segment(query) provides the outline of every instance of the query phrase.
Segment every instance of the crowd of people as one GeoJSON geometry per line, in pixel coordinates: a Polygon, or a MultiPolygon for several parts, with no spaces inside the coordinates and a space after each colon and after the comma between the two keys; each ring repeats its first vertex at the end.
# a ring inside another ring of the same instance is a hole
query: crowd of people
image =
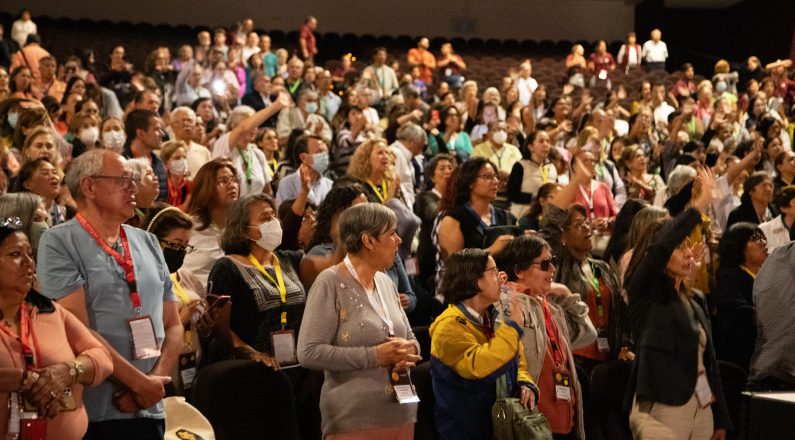
{"type": "Polygon", "coordinates": [[[370,65],[358,72],[347,54],[332,72],[318,64],[317,18],[307,17],[294,52],[272,47],[268,35],[256,33],[252,20],[199,33],[195,44],[153,50],[143,67],[127,62],[123,45],[113,49],[107,64],[74,56],[58,60],[46,50],[28,11],[23,11],[0,55],[0,357],[0,428],[6,440],[45,430],[50,439],[163,439],[165,424],[164,396],[190,396],[196,377],[204,366],[231,359],[249,359],[285,375],[294,390],[299,424],[318,412],[324,439],[413,439],[418,404],[409,374],[419,362],[430,362],[437,434],[442,439],[492,439],[492,405],[506,395],[544,416],[555,439],[586,439],[598,429],[588,383],[594,370],[610,362],[632,365],[624,405],[634,439],[723,439],[732,428],[718,362],[730,362],[747,373],[749,390],[793,390],[791,338],[795,224],[795,84],[789,59],[764,65],[753,55],[737,70],[721,59],[700,83],[687,63],[673,85],[644,81],[628,109],[612,95],[600,102],[590,91],[610,87],[613,75],[665,69],[668,52],[658,29],[642,47],[631,32],[615,58],[601,41],[586,60],[582,45],[572,48],[560,83],[538,83],[529,58],[506,75],[499,90],[467,79],[467,62],[446,42],[437,57],[424,36],[403,58],[390,59],[386,48],[375,49],[370,65]],[[310,370],[326,372],[318,407],[306,398],[310,370]],[[430,333],[430,347],[421,347],[414,328],[430,333]]]}

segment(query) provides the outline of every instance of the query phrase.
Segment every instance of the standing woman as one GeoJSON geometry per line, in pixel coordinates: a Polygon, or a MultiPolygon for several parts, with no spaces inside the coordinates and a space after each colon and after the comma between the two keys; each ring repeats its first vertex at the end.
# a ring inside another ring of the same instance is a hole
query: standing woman
{"type": "Polygon", "coordinates": [[[425,173],[426,181],[432,184],[432,188],[417,195],[414,207],[414,213],[421,219],[421,225],[419,235],[419,244],[417,250],[417,255],[419,264],[420,278],[425,288],[429,289],[433,284],[432,280],[436,262],[436,250],[433,245],[432,234],[434,222],[437,216],[440,200],[445,192],[455,166],[455,160],[450,154],[437,154],[425,165],[425,173]]]}
{"type": "Polygon", "coordinates": [[[551,248],[542,238],[523,236],[512,241],[495,257],[499,267],[505,269],[509,280],[508,287],[516,298],[519,309],[512,313],[520,313],[527,319],[521,339],[528,364],[527,371],[535,378],[540,392],[539,409],[549,420],[552,432],[561,438],[585,439],[582,392],[572,351],[576,348],[587,346],[595,341],[597,334],[588,316],[588,307],[581,299],[579,294],[573,294],[563,285],[552,282],[555,270],[551,248]],[[556,386],[555,374],[570,376],[572,384],[561,391],[556,386]]]}
{"type": "Polygon", "coordinates": [[[500,272],[494,260],[486,251],[479,249],[465,249],[450,256],[442,281],[440,290],[449,306],[431,325],[431,372],[435,402],[436,426],[439,438],[468,440],[489,439],[493,436],[491,410],[497,398],[497,380],[504,376],[506,380],[506,397],[519,397],[522,405],[532,410],[538,400],[538,391],[528,371],[521,339],[525,331],[525,318],[515,297],[507,311],[503,309],[503,322],[496,322],[497,309],[493,304],[500,300],[500,290],[505,274],[500,272]]]}
{"type": "Polygon", "coordinates": [[[695,264],[688,236],[701,222],[701,216],[709,209],[715,184],[714,177],[706,170],[700,168],[690,207],[671,220],[665,221],[660,229],[650,228],[646,230],[645,245],[635,250],[627,272],[626,290],[628,294],[629,315],[634,339],[638,348],[627,391],[626,406],[631,402],[630,427],[635,439],[663,439],[724,440],[730,423],[711,337],[711,329],[704,296],[689,287],[688,282],[695,264]]]}
{"type": "Polygon", "coordinates": [[[226,159],[216,159],[207,163],[200,168],[194,181],[194,185],[187,206],[187,213],[191,216],[194,223],[193,231],[189,244],[194,247],[194,252],[186,256],[184,264],[185,270],[194,273],[205,285],[213,263],[224,255],[220,245],[222,231],[226,227],[229,208],[239,197],[239,182],[236,167],[226,159]]]}
{"type": "Polygon", "coordinates": [[[473,151],[473,147],[471,139],[468,133],[462,130],[462,119],[459,110],[454,106],[450,106],[442,109],[438,127],[431,130],[428,140],[428,148],[432,156],[439,153],[448,153],[456,156],[459,162],[462,163],[467,160],[473,151]]]}
{"type": "Polygon", "coordinates": [[[33,77],[30,69],[26,66],[19,66],[12,70],[9,82],[10,82],[10,87],[11,97],[20,98],[26,98],[31,99],[35,98],[32,91],[33,77]]]}
{"type": "Polygon", "coordinates": [[[557,179],[557,171],[554,165],[548,161],[550,151],[552,147],[549,135],[545,130],[537,130],[528,135],[525,148],[523,154],[524,158],[514,164],[507,182],[508,200],[512,203],[511,212],[514,216],[521,216],[529,207],[538,193],[541,186],[550,183],[555,183],[557,179]]]}
{"type": "Polygon", "coordinates": [[[305,368],[325,370],[325,379],[320,400],[323,433],[326,440],[381,439],[413,439],[417,403],[398,404],[390,382],[390,374],[406,371],[419,360],[419,346],[400,303],[397,290],[391,280],[382,272],[393,264],[401,241],[396,231],[398,220],[392,211],[378,204],[368,203],[351,207],[341,214],[339,222],[340,240],[348,253],[344,261],[322,272],[310,290],[298,343],[298,359],[305,368]]]}
{"type": "Polygon", "coordinates": [[[665,183],[658,174],[648,174],[648,160],[638,145],[630,145],[623,148],[620,157],[621,168],[625,171],[624,178],[627,188],[627,197],[640,199],[656,206],[662,206],[665,200],[665,193],[666,187],[665,183]]]}
{"type": "Polygon", "coordinates": [[[39,158],[27,162],[20,170],[15,183],[15,190],[18,192],[27,191],[38,195],[42,198],[47,215],[47,222],[49,226],[54,226],[66,221],[66,209],[57,200],[61,191],[61,178],[56,168],[46,158],[39,158]]]}

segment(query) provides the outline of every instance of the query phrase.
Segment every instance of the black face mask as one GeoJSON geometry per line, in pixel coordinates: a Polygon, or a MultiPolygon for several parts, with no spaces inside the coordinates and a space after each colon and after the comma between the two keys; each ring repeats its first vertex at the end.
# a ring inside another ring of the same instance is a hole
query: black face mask
{"type": "Polygon", "coordinates": [[[167,247],[163,249],[163,254],[169,270],[169,273],[175,273],[183,264],[186,253],[185,249],[179,250],[175,250],[175,249],[167,247]]]}

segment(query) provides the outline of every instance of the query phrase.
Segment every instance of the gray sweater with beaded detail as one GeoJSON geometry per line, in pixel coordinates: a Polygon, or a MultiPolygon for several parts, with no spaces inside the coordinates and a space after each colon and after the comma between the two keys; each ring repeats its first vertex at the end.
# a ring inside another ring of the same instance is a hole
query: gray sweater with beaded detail
{"type": "MultiPolygon", "coordinates": [[[[377,366],[376,346],[386,341],[389,336],[387,326],[372,306],[363,288],[344,267],[334,266],[319,274],[309,292],[298,341],[298,359],[305,368],[325,371],[325,380],[321,394],[322,429],[324,434],[336,434],[376,428],[393,427],[416,422],[417,404],[398,404],[389,381],[390,369],[377,366]]],[[[374,277],[377,290],[383,297],[388,314],[394,324],[394,335],[414,342],[419,354],[419,346],[400,303],[395,285],[385,273],[377,272],[374,277]]]]}

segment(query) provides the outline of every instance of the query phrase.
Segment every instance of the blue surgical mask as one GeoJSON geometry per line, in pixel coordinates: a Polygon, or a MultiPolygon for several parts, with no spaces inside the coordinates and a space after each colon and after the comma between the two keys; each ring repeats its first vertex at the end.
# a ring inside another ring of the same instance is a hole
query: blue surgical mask
{"type": "Polygon", "coordinates": [[[329,161],[329,154],[326,152],[321,152],[312,155],[312,162],[311,166],[314,170],[320,174],[324,173],[328,169],[329,161]]]}
{"type": "Polygon", "coordinates": [[[7,121],[12,128],[16,128],[18,120],[18,116],[19,116],[18,112],[10,112],[8,113],[7,114],[7,121]]]}
{"type": "Polygon", "coordinates": [[[314,114],[317,112],[318,108],[318,103],[314,102],[310,102],[306,103],[305,108],[306,112],[310,114],[314,114]]]}
{"type": "Polygon", "coordinates": [[[716,85],[716,90],[721,93],[726,91],[727,90],[727,86],[726,82],[718,82],[716,85]]]}

